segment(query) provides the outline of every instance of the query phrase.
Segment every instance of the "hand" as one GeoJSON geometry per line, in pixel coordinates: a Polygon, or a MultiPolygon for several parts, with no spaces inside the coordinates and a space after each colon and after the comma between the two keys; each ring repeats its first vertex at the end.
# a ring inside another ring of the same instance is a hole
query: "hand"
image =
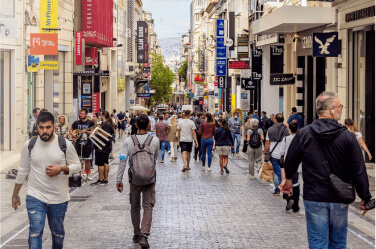
{"type": "Polygon", "coordinates": [[[292,180],[290,179],[284,179],[281,184],[280,184],[278,188],[280,189],[280,191],[288,195],[289,197],[290,195],[293,187],[292,182],[292,180]]]}
{"type": "Polygon", "coordinates": [[[87,130],[85,129],[84,128],[82,132],[86,134],[87,130]]]}
{"type": "Polygon", "coordinates": [[[369,159],[371,162],[372,158],[372,155],[370,154],[368,154],[369,159]]]}
{"type": "Polygon", "coordinates": [[[120,193],[123,192],[123,183],[116,183],[116,187],[117,189],[120,193]]]}
{"type": "Polygon", "coordinates": [[[12,198],[12,206],[16,211],[17,209],[21,204],[19,195],[17,194],[18,195],[13,195],[12,198]]]}
{"type": "Polygon", "coordinates": [[[367,213],[367,209],[366,211],[364,206],[365,204],[365,203],[362,199],[360,206],[360,210],[364,210],[363,211],[362,217],[363,216],[367,213]]]}
{"type": "Polygon", "coordinates": [[[198,142],[196,140],[195,147],[198,148],[198,142]]]}
{"type": "Polygon", "coordinates": [[[62,168],[59,166],[52,165],[48,165],[47,167],[46,165],[46,174],[51,177],[56,176],[60,174],[62,168]]]}

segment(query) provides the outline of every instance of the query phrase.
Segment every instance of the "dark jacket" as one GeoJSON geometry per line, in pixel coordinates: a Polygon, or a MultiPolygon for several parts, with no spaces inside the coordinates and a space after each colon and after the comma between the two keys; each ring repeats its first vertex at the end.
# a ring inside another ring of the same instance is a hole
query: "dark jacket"
{"type": "Polygon", "coordinates": [[[233,146],[234,142],[230,131],[225,131],[223,127],[217,128],[214,134],[215,146],[233,146]]]}
{"type": "Polygon", "coordinates": [[[264,136],[266,136],[266,134],[269,128],[273,126],[274,124],[274,123],[271,119],[267,119],[269,120],[266,120],[263,128],[264,132],[264,136]]]}
{"type": "Polygon", "coordinates": [[[341,202],[335,194],[330,188],[328,175],[322,163],[323,161],[327,161],[332,172],[346,182],[352,182],[360,198],[367,203],[371,199],[371,195],[369,191],[369,183],[365,165],[360,148],[355,136],[342,125],[336,121],[331,119],[319,119],[298,131],[291,143],[285,161],[286,178],[291,179],[297,170],[300,163],[302,162],[303,180],[304,182],[303,199],[313,201],[339,203],[341,202]]]}

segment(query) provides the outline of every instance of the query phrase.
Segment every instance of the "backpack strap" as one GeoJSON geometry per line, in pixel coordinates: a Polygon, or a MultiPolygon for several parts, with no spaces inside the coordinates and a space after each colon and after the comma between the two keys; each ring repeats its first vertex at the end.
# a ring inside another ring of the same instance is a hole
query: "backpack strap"
{"type": "Polygon", "coordinates": [[[67,146],[65,138],[61,137],[63,136],[58,135],[58,143],[60,148],[63,152],[66,157],[67,146]]]}
{"type": "Polygon", "coordinates": [[[135,146],[140,144],[136,136],[137,135],[131,135],[132,140],[135,146]]]}
{"type": "Polygon", "coordinates": [[[29,144],[28,143],[29,157],[30,157],[32,149],[33,149],[36,143],[38,136],[34,136],[36,137],[31,138],[29,144]]]}
{"type": "Polygon", "coordinates": [[[154,137],[150,135],[149,134],[147,138],[144,143],[144,144],[148,144],[146,145],[150,146],[151,142],[153,138],[154,137]]]}

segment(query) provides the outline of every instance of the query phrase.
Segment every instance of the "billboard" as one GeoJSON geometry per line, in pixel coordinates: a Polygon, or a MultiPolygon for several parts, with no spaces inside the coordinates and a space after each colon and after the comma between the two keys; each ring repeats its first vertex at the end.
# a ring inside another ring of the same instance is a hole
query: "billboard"
{"type": "Polygon", "coordinates": [[[148,63],[149,58],[148,49],[148,26],[146,22],[144,21],[137,21],[137,63],[148,63]]]}
{"type": "Polygon", "coordinates": [[[58,31],[58,0],[41,0],[40,3],[40,32],[43,33],[57,33],[58,31]]]}

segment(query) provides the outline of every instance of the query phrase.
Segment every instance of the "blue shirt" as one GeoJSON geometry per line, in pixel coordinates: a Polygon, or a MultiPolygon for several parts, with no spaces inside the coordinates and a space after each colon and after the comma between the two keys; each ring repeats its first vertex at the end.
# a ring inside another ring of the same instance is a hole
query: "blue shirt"
{"type": "Polygon", "coordinates": [[[287,122],[288,124],[294,120],[297,120],[298,126],[299,129],[303,127],[303,119],[301,115],[297,114],[292,114],[289,118],[287,122]]]}
{"type": "Polygon", "coordinates": [[[252,114],[251,119],[253,118],[258,120],[259,121],[258,126],[258,128],[262,128],[261,118],[260,117],[256,115],[253,115],[252,114]]]}

